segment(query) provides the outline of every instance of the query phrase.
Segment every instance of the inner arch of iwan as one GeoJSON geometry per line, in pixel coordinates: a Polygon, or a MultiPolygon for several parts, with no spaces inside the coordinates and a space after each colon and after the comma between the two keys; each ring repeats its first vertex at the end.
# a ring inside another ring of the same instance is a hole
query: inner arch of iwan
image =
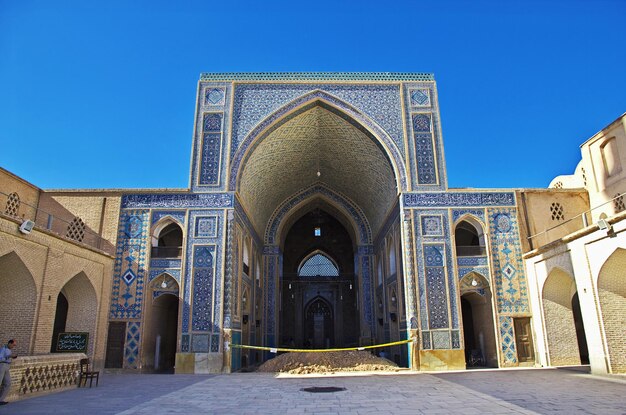
{"type": "Polygon", "coordinates": [[[512,191],[448,190],[436,87],[431,74],[202,74],[198,87],[189,190],[129,193],[122,196],[117,255],[111,305],[110,322],[133,338],[133,347],[107,348],[107,366],[156,371],[155,364],[172,367],[157,351],[166,350],[175,358],[175,372],[192,373],[235,371],[273,357],[272,348],[351,348],[413,339],[409,343],[376,349],[405,367],[417,370],[465,368],[480,353],[479,340],[472,340],[474,350],[466,350],[463,320],[460,280],[472,270],[483,277],[473,294],[490,314],[480,329],[490,341],[489,356],[481,356],[493,366],[515,366],[534,357],[520,356],[512,330],[514,320],[531,316],[526,290],[515,195],[512,191]],[[482,248],[459,251],[454,241],[456,220],[469,214],[485,225],[482,248]],[[175,224],[176,239],[157,239],[165,220],[175,224]],[[263,346],[266,350],[232,346],[263,346]]]}

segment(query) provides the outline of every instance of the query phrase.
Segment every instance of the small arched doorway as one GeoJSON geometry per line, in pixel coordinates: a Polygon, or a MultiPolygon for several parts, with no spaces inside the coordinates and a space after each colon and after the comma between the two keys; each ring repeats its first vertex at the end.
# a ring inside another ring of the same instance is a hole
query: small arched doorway
{"type": "Polygon", "coordinates": [[[178,329],[179,295],[179,287],[177,281],[170,275],[166,273],[155,278],[150,285],[151,304],[146,309],[146,327],[144,334],[143,366],[148,370],[164,373],[174,373],[175,359],[177,347],[178,329]]]}
{"type": "Polygon", "coordinates": [[[59,333],[66,331],[66,326],[69,304],[67,298],[61,291],[57,298],[57,302],[54,322],[53,325],[53,332],[51,342],[51,348],[50,352],[52,353],[56,352],[56,346],[58,338],[59,333]]]}
{"type": "Polygon", "coordinates": [[[455,244],[457,256],[486,256],[485,239],[482,225],[472,218],[466,218],[466,219],[458,223],[455,228],[455,244]]]}
{"type": "Polygon", "coordinates": [[[487,280],[480,274],[471,272],[460,281],[461,305],[466,363],[466,367],[498,367],[496,339],[494,329],[492,302],[492,294],[487,280]]]}
{"type": "Polygon", "coordinates": [[[328,302],[321,297],[316,297],[309,302],[305,308],[305,312],[304,331],[306,340],[305,347],[311,347],[314,349],[328,348],[334,346],[334,317],[332,308],[328,302]]]}

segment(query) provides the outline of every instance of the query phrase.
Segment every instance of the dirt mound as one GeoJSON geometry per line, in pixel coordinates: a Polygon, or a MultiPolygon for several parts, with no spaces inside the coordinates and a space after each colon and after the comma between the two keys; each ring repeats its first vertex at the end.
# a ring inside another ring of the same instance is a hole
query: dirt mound
{"type": "Polygon", "coordinates": [[[369,351],[340,351],[338,352],[308,353],[304,352],[294,352],[281,354],[274,358],[269,360],[261,365],[257,370],[261,372],[278,372],[294,374],[329,373],[341,371],[387,371],[400,370],[395,363],[383,358],[372,355],[369,351]]]}

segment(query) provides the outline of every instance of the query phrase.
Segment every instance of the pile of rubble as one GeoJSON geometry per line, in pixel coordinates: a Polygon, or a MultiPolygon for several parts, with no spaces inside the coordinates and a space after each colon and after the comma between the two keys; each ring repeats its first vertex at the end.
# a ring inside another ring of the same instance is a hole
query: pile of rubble
{"type": "Polygon", "coordinates": [[[324,373],[366,371],[398,371],[399,369],[395,363],[383,358],[374,355],[367,351],[337,351],[335,352],[309,353],[303,352],[294,352],[281,354],[263,363],[257,370],[261,372],[279,372],[293,374],[301,374],[324,373]]]}

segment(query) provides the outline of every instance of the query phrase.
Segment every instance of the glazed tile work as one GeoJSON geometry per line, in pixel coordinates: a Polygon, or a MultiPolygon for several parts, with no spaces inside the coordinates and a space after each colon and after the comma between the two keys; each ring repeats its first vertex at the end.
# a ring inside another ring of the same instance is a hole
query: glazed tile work
{"type": "MultiPolygon", "coordinates": [[[[447,350],[457,352],[464,348],[459,281],[472,271],[486,278],[481,289],[493,292],[499,361],[503,364],[517,364],[513,316],[530,316],[519,235],[515,192],[503,190],[448,190],[436,87],[431,74],[291,73],[287,74],[203,74],[199,83],[194,121],[189,189],[129,192],[122,197],[109,320],[127,322],[124,351],[124,367],[141,369],[149,341],[141,336],[152,323],[144,310],[156,299],[173,293],[180,300],[176,344],[178,355],[194,354],[192,372],[234,370],[240,367],[246,353],[228,348],[228,344],[260,337],[260,345],[275,347],[280,343],[281,288],[285,231],[302,209],[322,201],[343,216],[353,239],[355,280],[362,342],[377,342],[376,265],[388,239],[397,241],[398,270],[384,282],[403,291],[396,334],[387,320],[381,327],[384,337],[406,337],[410,330],[419,331],[421,351],[447,350]],[[476,256],[458,256],[455,245],[455,226],[469,218],[483,228],[486,252],[476,256]],[[180,255],[170,258],[152,257],[151,248],[156,248],[157,233],[167,222],[179,225],[183,235],[180,255]],[[243,323],[243,292],[249,292],[248,301],[255,301],[248,323],[243,323]],[[161,278],[171,278],[178,292],[152,288],[161,278]],[[249,258],[245,275],[242,243],[248,244],[249,258]],[[244,337],[243,324],[252,326],[244,337]],[[199,368],[200,361],[214,366],[199,368]]],[[[399,353],[406,365],[407,351],[399,353]]]]}

